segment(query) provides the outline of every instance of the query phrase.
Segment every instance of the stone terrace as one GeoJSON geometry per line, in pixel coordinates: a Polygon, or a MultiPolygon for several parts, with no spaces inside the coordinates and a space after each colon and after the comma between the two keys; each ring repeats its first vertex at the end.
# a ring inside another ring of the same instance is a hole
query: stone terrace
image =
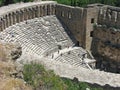
{"type": "Polygon", "coordinates": [[[86,64],[82,62],[82,58],[81,60],[83,54],[87,53],[85,50],[79,47],[78,48],[72,47],[74,46],[74,42],[72,42],[71,38],[68,36],[65,29],[56,17],[57,16],[52,15],[50,16],[46,16],[29,20],[19,23],[16,24],[6,29],[2,32],[0,34],[1,37],[0,38],[2,41],[9,42],[15,42],[19,43],[22,47],[22,51],[27,52],[33,52],[31,53],[36,54],[40,57],[42,56],[51,58],[57,61],[64,62],[62,63],[67,63],[78,67],[80,66],[84,67],[89,68],[86,64]],[[57,51],[60,54],[56,54],[57,51]]]}
{"type": "Polygon", "coordinates": [[[24,50],[31,49],[31,50],[39,55],[43,54],[47,54],[47,52],[52,52],[50,51],[54,52],[58,50],[58,46],[62,46],[60,47],[63,48],[73,46],[73,42],[71,40],[68,36],[64,29],[57,18],[54,16],[46,16],[44,17],[37,18],[30,20],[28,20],[24,22],[11,26],[2,32],[0,36],[1,40],[8,42],[18,42],[22,45],[23,49],[24,50]]]}

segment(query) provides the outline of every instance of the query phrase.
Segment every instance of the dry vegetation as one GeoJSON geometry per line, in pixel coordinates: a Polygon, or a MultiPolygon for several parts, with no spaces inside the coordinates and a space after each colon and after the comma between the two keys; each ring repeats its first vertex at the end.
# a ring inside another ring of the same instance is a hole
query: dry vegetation
{"type": "Polygon", "coordinates": [[[0,43],[0,90],[33,90],[28,86],[26,85],[22,79],[18,79],[11,76],[11,74],[17,72],[16,69],[14,62],[15,61],[12,61],[11,55],[11,51],[16,47],[14,45],[6,43],[7,44],[4,43],[0,43]]]}

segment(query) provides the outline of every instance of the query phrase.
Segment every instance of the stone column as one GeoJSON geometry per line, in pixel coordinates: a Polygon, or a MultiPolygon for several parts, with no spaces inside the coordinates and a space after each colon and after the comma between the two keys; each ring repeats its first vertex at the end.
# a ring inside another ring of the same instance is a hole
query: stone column
{"type": "Polygon", "coordinates": [[[38,18],[38,6],[36,6],[35,9],[35,18],[38,18]]]}
{"type": "Polygon", "coordinates": [[[18,15],[18,11],[17,10],[15,15],[16,19],[16,23],[14,24],[18,23],[18,17],[19,19],[18,15]]]}
{"type": "Polygon", "coordinates": [[[98,24],[101,24],[103,20],[104,14],[103,8],[102,7],[99,11],[99,12],[98,16],[99,14],[98,19],[98,24]]]}
{"type": "Polygon", "coordinates": [[[22,12],[21,19],[23,22],[24,20],[24,16],[25,12],[23,8],[21,11],[22,12]]]}
{"type": "Polygon", "coordinates": [[[24,10],[24,20],[28,20],[29,16],[29,11],[26,7],[24,10]]]}
{"type": "Polygon", "coordinates": [[[6,24],[6,28],[9,27],[9,18],[7,13],[5,16],[6,24]]]}
{"type": "Polygon", "coordinates": [[[117,12],[116,11],[112,11],[111,20],[111,25],[114,26],[118,26],[116,25],[117,19],[117,12]]]}
{"type": "Polygon", "coordinates": [[[32,19],[32,9],[30,7],[28,12],[29,14],[28,15],[28,19],[32,19]]]}
{"type": "Polygon", "coordinates": [[[44,16],[43,15],[43,6],[41,4],[40,9],[40,17],[44,16]]]}
{"type": "MultiPolygon", "coordinates": [[[[53,4],[51,4],[50,7],[50,15],[53,15],[53,4]]],[[[58,8],[57,10],[59,10],[58,8]]]]}
{"type": "Polygon", "coordinates": [[[52,9],[52,13],[50,14],[54,15],[55,13],[55,7],[54,3],[51,7],[52,9]]]}
{"type": "Polygon", "coordinates": [[[9,28],[10,24],[10,21],[9,12],[7,15],[7,25],[9,28]]]}
{"type": "Polygon", "coordinates": [[[3,16],[1,20],[2,22],[2,26],[1,24],[2,28],[2,32],[4,29],[4,23],[3,16]]]}
{"type": "Polygon", "coordinates": [[[44,5],[45,9],[44,7],[44,16],[48,15],[47,14],[47,5],[44,5]]]}
{"type": "Polygon", "coordinates": [[[26,20],[26,17],[27,11],[28,10],[24,9],[23,14],[23,20],[26,20]]]}
{"type": "Polygon", "coordinates": [[[119,27],[120,29],[120,12],[118,12],[117,15],[117,27],[119,27]]]}
{"type": "Polygon", "coordinates": [[[112,15],[112,11],[109,9],[107,9],[106,12],[106,19],[105,17],[104,21],[106,25],[110,25],[112,15]]]}
{"type": "Polygon", "coordinates": [[[13,14],[13,24],[17,23],[16,22],[16,12],[13,12],[12,16],[13,14]]]}
{"type": "Polygon", "coordinates": [[[6,29],[5,28],[5,21],[3,17],[2,18],[2,30],[6,29]]]}
{"type": "Polygon", "coordinates": [[[50,15],[50,5],[47,5],[47,15],[50,15]]]}
{"type": "Polygon", "coordinates": [[[10,25],[13,25],[13,12],[12,12],[9,14],[10,18],[10,25]]]}
{"type": "Polygon", "coordinates": [[[7,26],[6,25],[6,18],[7,17],[3,16],[4,26],[4,30],[7,26]]]}
{"type": "Polygon", "coordinates": [[[24,21],[23,20],[23,12],[24,11],[20,10],[20,22],[24,21]]]}
{"type": "Polygon", "coordinates": [[[2,24],[2,19],[0,17],[0,32],[3,31],[2,24]]]}
{"type": "Polygon", "coordinates": [[[54,11],[53,15],[55,15],[56,11],[56,5],[54,3],[54,6],[53,13],[54,11]]]}
{"type": "Polygon", "coordinates": [[[42,13],[44,17],[45,15],[45,5],[43,5],[42,8],[42,13]]]}
{"type": "Polygon", "coordinates": [[[19,23],[19,11],[16,11],[16,23],[19,23]]]}
{"type": "Polygon", "coordinates": [[[37,6],[37,17],[40,17],[40,6],[37,6]]]}
{"type": "Polygon", "coordinates": [[[9,26],[11,26],[11,17],[9,12],[8,16],[9,18],[9,26]]]}
{"type": "Polygon", "coordinates": [[[32,15],[32,19],[35,18],[35,7],[32,7],[32,13],[31,11],[32,15]]]}
{"type": "Polygon", "coordinates": [[[106,18],[106,12],[108,11],[104,9],[103,17],[102,24],[105,24],[106,18]]]}

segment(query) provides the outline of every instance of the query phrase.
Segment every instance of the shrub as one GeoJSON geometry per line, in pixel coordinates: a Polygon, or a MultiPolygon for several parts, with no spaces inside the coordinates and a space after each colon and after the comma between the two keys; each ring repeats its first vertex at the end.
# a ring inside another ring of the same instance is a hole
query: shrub
{"type": "Polygon", "coordinates": [[[52,70],[45,70],[44,66],[39,64],[31,63],[32,64],[28,64],[24,65],[23,76],[24,74],[24,80],[36,90],[36,89],[41,90],[86,90],[86,88],[90,88],[90,90],[101,90],[103,89],[96,88],[92,88],[85,83],[77,81],[64,78],[64,79],[59,77],[57,74],[56,76],[52,70]]]}
{"type": "Polygon", "coordinates": [[[30,64],[28,64],[24,65],[23,76],[24,74],[24,80],[29,84],[35,89],[39,88],[40,90],[44,88],[47,88],[45,89],[49,88],[49,90],[65,90],[65,88],[66,88],[64,83],[63,82],[60,78],[59,76],[55,75],[53,71],[50,70],[48,71],[45,70],[43,65],[32,63],[30,64]]]}

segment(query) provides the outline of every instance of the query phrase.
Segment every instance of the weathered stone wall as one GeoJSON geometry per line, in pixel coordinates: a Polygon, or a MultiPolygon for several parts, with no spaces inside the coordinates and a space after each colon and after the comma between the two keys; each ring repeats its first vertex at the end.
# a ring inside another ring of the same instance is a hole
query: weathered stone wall
{"type": "Polygon", "coordinates": [[[98,18],[99,16],[98,20],[98,24],[105,25],[110,26],[108,27],[113,27],[120,28],[120,8],[111,6],[103,5],[105,6],[100,7],[99,12],[98,18]]]}
{"type": "Polygon", "coordinates": [[[98,11],[99,11],[98,15],[98,19],[97,24],[92,28],[94,28],[92,44],[92,52],[94,55],[98,60],[98,62],[97,67],[108,71],[120,73],[120,8],[104,5],[100,5],[98,11]]]}
{"type": "Polygon", "coordinates": [[[98,52],[103,55],[107,55],[105,56],[109,55],[111,57],[108,57],[117,61],[118,59],[119,61],[117,62],[120,62],[119,57],[120,59],[120,54],[119,48],[120,50],[120,39],[119,35],[120,37],[120,33],[119,29],[107,28],[103,26],[97,26],[94,31],[94,38],[96,41],[94,42],[99,43],[98,48],[99,46],[98,52]],[[100,50],[104,48],[104,49],[107,47],[110,47],[106,50],[100,50]],[[118,50],[119,52],[113,52],[118,50]],[[109,48],[110,50],[111,51],[108,50],[109,48]]]}
{"type": "Polygon", "coordinates": [[[98,14],[99,8],[97,5],[90,5],[86,8],[87,12],[86,19],[86,24],[85,22],[86,26],[85,34],[86,32],[85,36],[85,40],[82,41],[85,41],[85,47],[86,49],[91,51],[91,50],[92,45],[91,47],[92,43],[93,36],[92,38],[93,27],[95,23],[97,23],[98,18],[98,14]]]}
{"type": "Polygon", "coordinates": [[[98,67],[108,71],[117,72],[119,72],[120,74],[120,29],[116,29],[112,27],[109,28],[103,25],[97,25],[94,29],[93,41],[92,45],[93,45],[92,51],[96,58],[97,56],[99,63],[98,67]]]}
{"type": "Polygon", "coordinates": [[[75,37],[78,42],[79,40],[79,43],[82,47],[87,49],[90,50],[91,48],[92,36],[91,38],[90,34],[93,30],[93,24],[97,22],[98,16],[98,11],[99,11],[97,6],[89,6],[85,8],[79,7],[74,7],[65,5],[57,4],[56,9],[56,16],[61,20],[64,25],[65,23],[65,27],[66,25],[67,27],[72,33],[75,37]]]}
{"type": "Polygon", "coordinates": [[[85,47],[85,42],[82,40],[85,40],[85,30],[86,26],[85,28],[86,24],[85,25],[86,21],[85,23],[86,19],[86,12],[84,8],[76,7],[69,6],[65,5],[57,4],[56,9],[56,15],[66,27],[70,30],[77,40],[78,42],[79,40],[80,45],[84,47],[85,47]]]}
{"type": "MultiPolygon", "coordinates": [[[[56,15],[61,21],[64,25],[66,27],[70,30],[75,37],[77,41],[79,41],[80,46],[81,46],[89,50],[90,50],[91,46],[92,37],[90,37],[91,30],[92,32],[93,30],[93,25],[96,21],[97,23],[97,17],[98,15],[96,7],[92,6],[86,7],[88,8],[74,7],[65,5],[57,4],[56,2],[50,1],[44,1],[46,2],[42,2],[27,4],[23,3],[25,4],[16,5],[17,8],[16,9],[11,6],[12,7],[9,6],[6,10],[5,8],[1,11],[0,16],[0,31],[2,31],[6,28],[17,23],[30,19],[31,19],[48,15],[56,15]],[[91,20],[94,19],[94,22],[91,23],[91,20]],[[8,10],[9,8],[10,7],[10,10],[8,10]],[[4,11],[5,10],[7,11],[4,11]]],[[[68,32],[69,34],[69,31],[68,32]]]]}
{"type": "Polygon", "coordinates": [[[40,3],[42,4],[37,3],[32,5],[27,5],[24,7],[17,6],[19,7],[18,9],[14,9],[10,11],[3,13],[0,14],[0,31],[2,31],[6,28],[12,25],[26,20],[35,18],[48,15],[54,15],[55,13],[55,9],[56,3],[54,2],[48,2],[47,0],[47,3],[40,3]]]}

